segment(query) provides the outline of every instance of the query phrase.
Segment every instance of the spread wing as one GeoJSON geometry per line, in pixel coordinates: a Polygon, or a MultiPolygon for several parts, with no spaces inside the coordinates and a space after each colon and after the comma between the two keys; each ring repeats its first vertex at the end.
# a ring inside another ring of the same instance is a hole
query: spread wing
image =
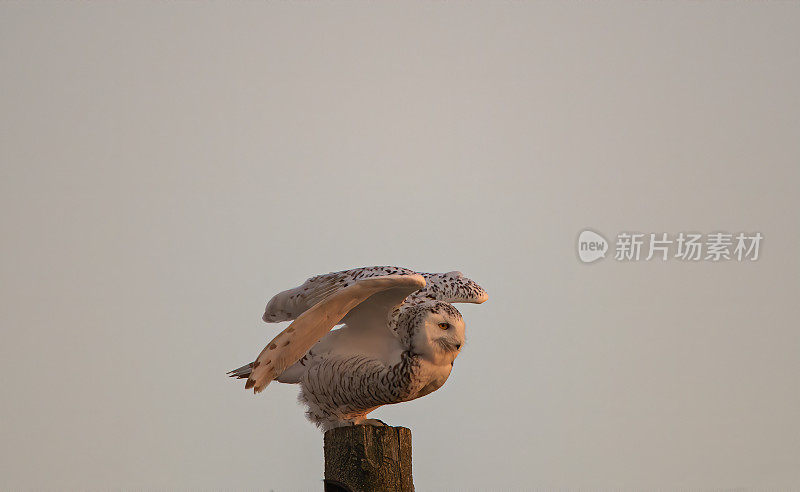
{"type": "MultiPolygon", "coordinates": [[[[471,303],[481,303],[488,299],[487,292],[476,283],[459,272],[439,273],[419,273],[406,268],[390,266],[377,266],[353,269],[316,276],[309,279],[301,286],[277,294],[268,303],[262,319],[267,322],[278,322],[296,319],[300,315],[318,303],[363,279],[385,276],[403,276],[420,275],[426,280],[426,286],[414,293],[413,298],[439,300],[452,303],[464,302],[471,303]]],[[[341,322],[352,322],[353,317],[359,316],[360,308],[353,311],[341,322]]]]}
{"type": "Polygon", "coordinates": [[[363,305],[370,311],[381,311],[384,320],[390,310],[401,304],[408,295],[425,287],[427,283],[422,275],[412,274],[395,274],[362,278],[345,287],[333,289],[322,297],[319,301],[296,317],[295,321],[279,334],[266,346],[252,365],[252,371],[246,383],[245,389],[254,388],[254,392],[259,392],[286,369],[302,358],[312,347],[350,312],[369,298],[375,297],[363,305]]]}

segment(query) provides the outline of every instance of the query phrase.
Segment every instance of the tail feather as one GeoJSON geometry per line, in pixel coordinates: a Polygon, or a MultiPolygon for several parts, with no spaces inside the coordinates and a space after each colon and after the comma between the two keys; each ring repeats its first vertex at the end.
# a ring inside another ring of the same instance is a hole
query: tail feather
{"type": "Polygon", "coordinates": [[[241,379],[248,378],[252,372],[254,364],[254,361],[247,364],[236,369],[232,370],[227,373],[230,377],[235,377],[233,378],[241,379]]]}

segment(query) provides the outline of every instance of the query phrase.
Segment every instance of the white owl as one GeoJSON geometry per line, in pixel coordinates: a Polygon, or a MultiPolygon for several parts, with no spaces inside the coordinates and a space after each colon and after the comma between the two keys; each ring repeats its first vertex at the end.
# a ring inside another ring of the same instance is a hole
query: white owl
{"type": "Polygon", "coordinates": [[[307,407],[307,418],[325,430],[345,425],[363,424],[382,425],[380,421],[365,418],[368,413],[383,405],[412,400],[433,392],[444,384],[465,340],[465,327],[461,314],[449,303],[458,302],[482,303],[489,297],[481,287],[458,272],[439,274],[419,273],[401,267],[364,267],[309,278],[302,286],[279,293],[269,301],[262,319],[268,322],[295,320],[268,344],[255,361],[229,372],[232,377],[247,378],[245,388],[260,392],[273,380],[301,385],[300,399],[307,407]],[[334,326],[342,323],[343,327],[333,330],[334,326]]]}

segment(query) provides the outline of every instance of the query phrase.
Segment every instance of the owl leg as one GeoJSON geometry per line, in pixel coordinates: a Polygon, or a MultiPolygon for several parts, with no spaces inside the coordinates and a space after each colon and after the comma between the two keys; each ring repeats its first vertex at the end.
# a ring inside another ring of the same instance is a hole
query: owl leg
{"type": "Polygon", "coordinates": [[[330,415],[322,418],[316,423],[325,431],[335,428],[358,425],[362,425],[366,423],[364,417],[342,418],[330,415]]]}
{"type": "Polygon", "coordinates": [[[333,428],[358,425],[366,425],[380,427],[389,426],[386,423],[378,419],[367,419],[363,416],[359,416],[347,418],[338,418],[334,416],[329,416],[325,417],[321,417],[316,423],[326,431],[333,428]]]}

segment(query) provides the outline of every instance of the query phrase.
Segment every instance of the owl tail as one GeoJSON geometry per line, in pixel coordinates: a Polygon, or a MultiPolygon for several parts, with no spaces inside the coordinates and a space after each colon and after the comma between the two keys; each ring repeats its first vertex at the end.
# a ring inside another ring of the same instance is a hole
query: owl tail
{"type": "Polygon", "coordinates": [[[252,362],[247,364],[236,369],[232,370],[227,373],[230,377],[235,377],[233,378],[241,379],[248,378],[252,372],[253,368],[254,362],[252,362]]]}
{"type": "MultiPolygon", "coordinates": [[[[299,363],[294,364],[275,379],[278,381],[284,383],[297,383],[299,382],[305,367],[299,363]]],[[[249,378],[252,373],[255,362],[250,363],[233,370],[232,370],[227,373],[230,377],[241,379],[249,378]]]]}

